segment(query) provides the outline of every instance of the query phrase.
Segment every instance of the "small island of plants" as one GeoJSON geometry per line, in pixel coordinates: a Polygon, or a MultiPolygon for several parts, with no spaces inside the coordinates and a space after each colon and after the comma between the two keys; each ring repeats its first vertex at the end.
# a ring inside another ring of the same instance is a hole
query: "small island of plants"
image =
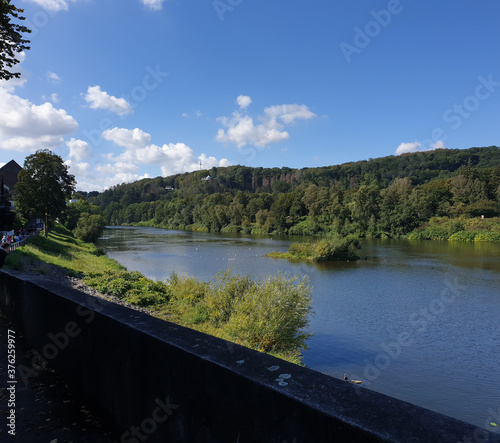
{"type": "Polygon", "coordinates": [[[313,242],[294,242],[289,248],[288,252],[282,252],[274,251],[264,256],[274,258],[301,259],[315,261],[353,261],[359,259],[358,251],[361,245],[358,237],[350,235],[345,237],[341,237],[337,235],[331,235],[313,242]]]}

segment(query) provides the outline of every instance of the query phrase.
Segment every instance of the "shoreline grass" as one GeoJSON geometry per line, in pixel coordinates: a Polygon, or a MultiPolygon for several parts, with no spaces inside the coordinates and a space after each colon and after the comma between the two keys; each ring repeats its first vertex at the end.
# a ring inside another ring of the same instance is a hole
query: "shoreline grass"
{"type": "Polygon", "coordinates": [[[311,288],[307,279],[279,274],[260,281],[253,281],[250,276],[232,275],[230,269],[216,275],[212,281],[200,281],[194,278],[179,277],[174,272],[166,282],[154,281],[135,271],[128,271],[116,261],[108,257],[95,245],[78,240],[62,226],[56,226],[47,238],[40,236],[32,238],[28,243],[9,254],[6,263],[7,267],[21,271],[28,270],[44,275],[55,272],[53,266],[63,270],[67,275],[80,278],[84,283],[105,295],[117,297],[127,303],[148,309],[155,317],[197,330],[301,365],[302,350],[307,349],[306,340],[311,335],[305,332],[311,312],[311,288]]]}

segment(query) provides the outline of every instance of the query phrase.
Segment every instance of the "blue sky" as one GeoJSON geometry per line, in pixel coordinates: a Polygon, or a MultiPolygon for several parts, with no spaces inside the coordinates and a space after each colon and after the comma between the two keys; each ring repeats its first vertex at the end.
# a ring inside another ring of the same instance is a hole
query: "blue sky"
{"type": "Polygon", "coordinates": [[[453,148],[500,145],[500,3],[496,0],[471,1],[451,0],[294,1],[206,0],[12,0],[16,6],[24,8],[32,46],[18,67],[22,79],[0,82],[0,164],[13,159],[22,165],[26,156],[46,147],[66,160],[82,191],[101,190],[120,183],[197,169],[234,164],[269,167],[315,167],[442,147],[453,148]]]}

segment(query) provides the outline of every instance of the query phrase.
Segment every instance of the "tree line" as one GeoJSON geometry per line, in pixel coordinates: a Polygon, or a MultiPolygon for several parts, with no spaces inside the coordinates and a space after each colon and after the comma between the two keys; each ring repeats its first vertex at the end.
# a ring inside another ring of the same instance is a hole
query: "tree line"
{"type": "Polygon", "coordinates": [[[143,180],[134,183],[118,185],[102,193],[81,194],[94,206],[100,209],[107,224],[114,225],[134,224],[167,228],[219,232],[270,233],[314,235],[332,233],[344,235],[399,237],[405,236],[434,217],[498,217],[500,213],[500,149],[496,147],[428,151],[319,168],[252,168],[240,165],[143,180]]]}

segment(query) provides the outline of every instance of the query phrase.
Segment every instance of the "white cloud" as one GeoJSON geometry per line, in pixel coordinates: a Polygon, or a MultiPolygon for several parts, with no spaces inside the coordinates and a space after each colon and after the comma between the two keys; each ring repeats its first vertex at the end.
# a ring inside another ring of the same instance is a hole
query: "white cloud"
{"type": "Polygon", "coordinates": [[[165,0],[141,0],[143,4],[149,8],[150,10],[155,11],[161,10],[163,6],[163,4],[165,0]]]}
{"type": "Polygon", "coordinates": [[[114,128],[106,130],[102,134],[104,139],[108,140],[113,142],[119,146],[124,147],[130,149],[136,149],[143,148],[151,143],[151,138],[150,134],[146,133],[141,130],[137,128],[130,130],[123,128],[114,127],[114,128]]]}
{"type": "Polygon", "coordinates": [[[197,110],[192,113],[193,114],[186,113],[182,113],[182,117],[185,118],[199,118],[203,115],[202,114],[200,110],[197,110]]]}
{"type": "Polygon", "coordinates": [[[59,103],[60,100],[59,97],[57,93],[53,93],[49,96],[42,96],[42,99],[48,101],[49,101],[55,104],[59,103]]]}
{"type": "Polygon", "coordinates": [[[415,142],[411,143],[401,143],[396,150],[395,154],[399,155],[405,153],[416,152],[421,147],[421,143],[419,142],[415,142]]]}
{"type": "Polygon", "coordinates": [[[67,11],[69,8],[69,3],[74,3],[79,0],[28,0],[29,2],[37,4],[43,8],[47,10],[57,12],[62,10],[67,11]]]}
{"type": "Polygon", "coordinates": [[[443,141],[440,140],[430,146],[434,149],[445,149],[445,146],[443,141]]]}
{"type": "Polygon", "coordinates": [[[80,179],[77,183],[76,190],[79,191],[90,192],[95,191],[102,192],[106,189],[104,187],[96,184],[85,181],[80,181],[80,179]]]}
{"type": "Polygon", "coordinates": [[[157,165],[161,167],[162,174],[166,176],[182,172],[186,172],[194,170],[199,167],[199,161],[202,161],[203,166],[208,168],[215,166],[227,166],[231,163],[226,159],[217,160],[215,157],[209,157],[204,154],[196,157],[193,150],[184,143],[170,143],[159,146],[151,143],[151,135],[137,128],[132,130],[116,127],[103,132],[103,138],[112,141],[125,149],[118,157],[111,154],[105,155],[110,163],[105,166],[101,166],[95,169],[102,174],[108,174],[117,170],[122,173],[132,174],[138,171],[138,165],[157,165]]]}
{"type": "MultiPolygon", "coordinates": [[[[76,162],[70,159],[69,159],[64,162],[69,168],[69,172],[76,177],[82,177],[91,179],[95,177],[94,176],[90,164],[87,162],[76,162]]],[[[79,179],[77,183],[80,183],[79,179]]]]}
{"type": "Polygon", "coordinates": [[[15,88],[22,86],[26,83],[26,74],[22,68],[22,63],[25,61],[26,53],[22,51],[15,56],[20,63],[14,65],[13,69],[9,69],[10,72],[17,72],[21,74],[21,77],[19,78],[14,77],[9,80],[0,79],[0,88],[2,88],[9,92],[14,92],[15,88]]]}
{"type": "Polygon", "coordinates": [[[281,120],[285,124],[289,124],[293,123],[296,119],[311,119],[317,116],[309,110],[307,106],[303,105],[293,104],[285,104],[283,105],[278,105],[265,108],[264,112],[268,117],[274,125],[276,122],[281,120]]]}
{"type": "Polygon", "coordinates": [[[55,73],[49,71],[49,72],[46,73],[46,77],[47,81],[53,84],[57,84],[61,83],[61,80],[59,76],[55,73]]]}
{"type": "Polygon", "coordinates": [[[424,151],[432,149],[445,149],[444,141],[439,140],[433,144],[427,145],[423,148],[421,143],[417,141],[409,143],[401,143],[395,151],[396,155],[400,155],[406,153],[410,153],[420,151],[424,151]]]}
{"type": "Polygon", "coordinates": [[[134,174],[118,173],[113,176],[105,178],[104,185],[106,189],[119,184],[125,183],[129,183],[144,179],[145,178],[151,178],[151,176],[147,173],[143,175],[134,174]]]}
{"type": "MultiPolygon", "coordinates": [[[[253,118],[243,112],[235,111],[230,118],[226,117],[221,117],[216,120],[228,129],[219,128],[216,137],[216,141],[235,143],[238,148],[251,144],[257,146],[265,146],[271,143],[278,142],[289,138],[289,133],[283,129],[284,126],[291,124],[300,119],[307,120],[316,117],[314,113],[310,111],[308,107],[304,105],[292,104],[285,104],[268,107],[264,109],[264,115],[257,118],[263,123],[255,124],[253,118]]],[[[251,97],[239,96],[237,101],[241,109],[245,109],[251,102],[251,97]]]]}
{"type": "Polygon", "coordinates": [[[5,88],[0,87],[0,149],[19,151],[30,151],[42,148],[52,148],[63,143],[63,137],[77,130],[78,126],[76,120],[63,109],[56,109],[51,103],[47,102],[40,105],[36,105],[25,99],[13,94],[5,88]]]}
{"type": "Polygon", "coordinates": [[[87,142],[82,140],[78,140],[72,137],[71,140],[66,142],[66,144],[70,149],[69,158],[76,161],[82,161],[86,159],[92,155],[92,151],[90,147],[87,142]]]}
{"type": "Polygon", "coordinates": [[[242,95],[241,95],[239,96],[238,96],[236,101],[240,108],[241,109],[246,109],[252,102],[251,97],[242,95]]]}
{"type": "Polygon", "coordinates": [[[87,93],[84,98],[88,104],[89,102],[91,109],[107,109],[120,115],[130,114],[134,112],[130,104],[123,98],[117,98],[108,94],[107,92],[101,90],[100,86],[93,86],[88,88],[87,93]]]}

